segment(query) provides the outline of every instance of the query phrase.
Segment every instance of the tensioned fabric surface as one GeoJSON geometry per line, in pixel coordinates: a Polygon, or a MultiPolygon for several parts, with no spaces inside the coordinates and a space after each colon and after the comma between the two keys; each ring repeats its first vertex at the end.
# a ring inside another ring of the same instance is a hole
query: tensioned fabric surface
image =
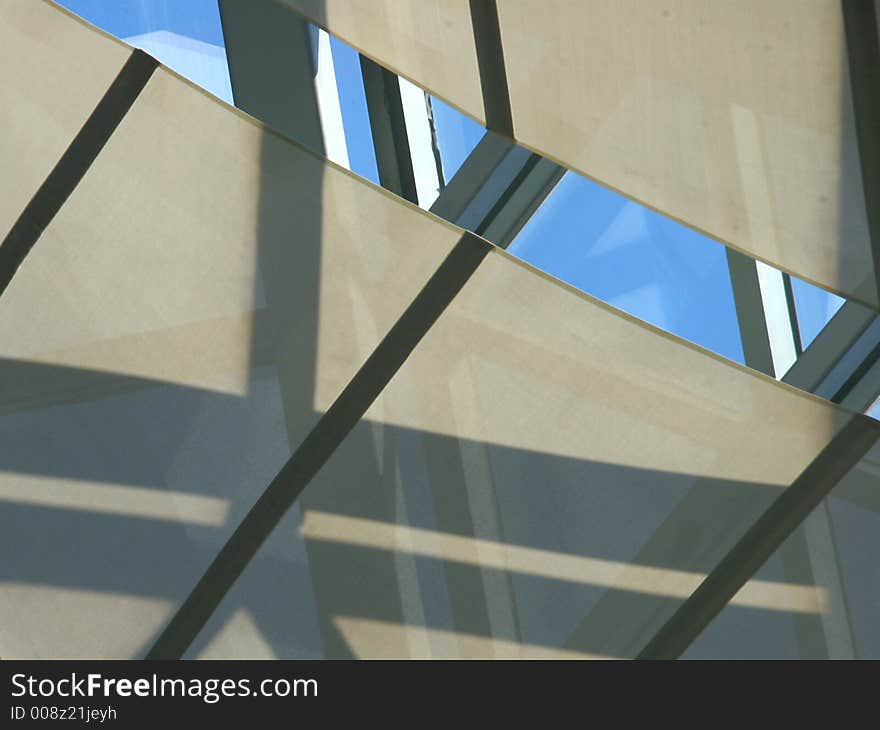
{"type": "MultiPolygon", "coordinates": [[[[515,139],[526,145],[633,198],[745,252],[831,290],[875,307],[879,306],[855,132],[840,0],[745,0],[737,2],[673,1],[660,4],[638,0],[498,0],[497,8],[515,139]]],[[[282,0],[288,5],[384,64],[419,83],[481,121],[485,119],[468,0],[437,0],[375,3],[352,0],[282,0]]]]}
{"type": "Polygon", "coordinates": [[[785,581],[777,611],[737,611],[735,603],[725,608],[685,654],[685,658],[749,658],[757,656],[792,659],[844,659],[880,657],[880,627],[877,623],[877,607],[880,600],[880,584],[876,558],[880,551],[880,450],[876,445],[787,540],[756,575],[756,579],[785,581]],[[796,595],[804,585],[815,587],[818,608],[815,612],[792,609],[797,603],[796,595]]]}
{"type": "MultiPolygon", "coordinates": [[[[484,263],[300,501],[299,541],[285,549],[291,566],[306,558],[309,570],[287,580],[288,607],[306,592],[314,596],[316,615],[277,624],[282,652],[295,656],[317,620],[325,638],[324,651],[341,656],[633,656],[747,528],[848,418],[842,411],[668,338],[546,279],[499,251],[484,263]]],[[[775,644],[761,631],[736,650],[757,656],[798,655],[795,624],[804,615],[818,621],[831,604],[824,583],[790,578],[790,570],[809,571],[810,556],[802,550],[745,586],[730,608],[736,618],[769,616],[769,629],[785,631],[775,644]]],[[[283,537],[276,533],[275,541],[247,571],[201,639],[210,656],[210,637],[222,633],[223,620],[255,595],[274,596],[283,583],[270,557],[284,555],[283,537]]],[[[248,657],[252,641],[243,633],[225,637],[223,651],[248,657]]],[[[731,648],[723,635],[707,651],[721,657],[731,648]]],[[[815,631],[802,641],[821,644],[824,635],[815,631]]],[[[872,569],[856,568],[856,575],[869,583],[872,569]]]]}
{"type": "Polygon", "coordinates": [[[3,41],[0,45],[0,109],[4,131],[0,138],[0,161],[4,174],[0,175],[0,235],[5,236],[14,221],[52,169],[122,67],[131,52],[124,45],[112,42],[96,42],[94,32],[81,24],[72,22],[66,14],[43,2],[6,2],[3,8],[3,41]],[[88,53],[80,52],[83,47],[90,48],[88,53]]]}
{"type": "Polygon", "coordinates": [[[285,5],[305,16],[318,25],[343,38],[387,67],[449,100],[482,123],[485,119],[478,64],[473,38],[467,0],[414,2],[393,0],[279,0],[280,5],[285,5]]]}
{"type": "MultiPolygon", "coordinates": [[[[456,244],[462,231],[337,168],[159,67],[0,298],[0,657],[136,657],[144,654],[250,506],[456,244]]],[[[193,657],[558,656],[635,656],[750,526],[856,415],[664,335],[493,250],[252,561],[189,650],[193,657]]],[[[848,622],[855,596],[871,605],[870,585],[840,599],[849,588],[796,578],[772,569],[746,585],[729,606],[737,622],[770,614],[796,634],[801,617],[848,622]]],[[[59,42],[84,65],[125,47],[57,11],[59,42]]],[[[9,124],[3,111],[0,122],[19,143],[53,132],[51,111],[35,112],[26,128],[9,124]]],[[[12,157],[0,175],[40,180],[27,157],[12,157]]],[[[792,558],[800,572],[817,564],[812,551],[828,549],[819,536],[792,558]]],[[[875,505],[861,493],[851,504],[869,526],[875,505]]],[[[46,5],[19,0],[20,17],[35,21],[46,5]]],[[[826,631],[801,640],[830,646],[826,631]]],[[[43,51],[35,40],[23,50],[35,58],[43,51]]],[[[869,635],[860,651],[879,652],[869,635]]],[[[847,581],[866,568],[855,560],[847,581]]],[[[7,231],[18,210],[0,220],[7,231]]]]}

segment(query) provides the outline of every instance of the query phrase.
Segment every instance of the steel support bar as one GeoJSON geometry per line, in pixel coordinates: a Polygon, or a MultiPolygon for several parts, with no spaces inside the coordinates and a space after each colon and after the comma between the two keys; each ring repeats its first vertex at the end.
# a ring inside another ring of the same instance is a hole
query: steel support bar
{"type": "Polygon", "coordinates": [[[855,415],[792,484],[774,502],[725,556],[716,567],[646,645],[639,655],[639,659],[673,659],[679,657],[742,587],[853,467],[863,458],[880,436],[880,423],[862,415],[855,415]]]}
{"type": "Polygon", "coordinates": [[[385,188],[415,204],[419,203],[398,77],[391,72],[361,54],[360,61],[380,184],[385,188]]]}
{"type": "Polygon", "coordinates": [[[481,189],[486,186],[490,178],[495,174],[498,167],[515,145],[510,139],[487,132],[446,185],[430,209],[432,213],[451,222],[458,223],[481,189]]]}
{"type": "Polygon", "coordinates": [[[878,9],[875,0],[842,0],[848,60],[863,190],[869,234],[873,253],[875,297],[880,297],[880,32],[878,28],[878,9]]]}
{"type": "Polygon", "coordinates": [[[320,154],[325,155],[320,113],[315,87],[315,70],[309,22],[270,0],[218,0],[233,94],[236,106],[286,135],[304,144],[320,154]]]}
{"type": "Polygon", "coordinates": [[[139,49],[134,49],[128,59],[85,123],[11,228],[0,246],[0,296],[4,292],[21,264],[88,170],[146,85],[158,64],[156,60],[139,49]]]}
{"type": "Polygon", "coordinates": [[[773,377],[775,373],[761,290],[755,260],[731,248],[727,248],[726,252],[733,296],[738,320],[745,364],[750,367],[773,377]]]}
{"type": "Polygon", "coordinates": [[[496,0],[470,0],[470,9],[487,129],[510,138],[514,137],[513,123],[496,0]]]}
{"type": "Polygon", "coordinates": [[[521,229],[561,178],[565,170],[551,161],[532,153],[519,174],[513,179],[505,192],[499,199],[481,226],[475,229],[482,235],[500,247],[507,248],[521,229]]]}
{"type": "Polygon", "coordinates": [[[490,243],[466,232],[458,243],[297,449],[250,510],[147,654],[147,659],[180,659],[283,516],[362,417],[431,327],[465,284],[491,249],[490,243]]]}
{"type": "MultiPolygon", "coordinates": [[[[782,379],[785,382],[825,398],[842,402],[855,385],[852,377],[857,373],[866,374],[862,366],[880,342],[880,319],[874,311],[854,301],[847,301],[806,349],[782,379]]],[[[855,410],[863,410],[870,396],[862,407],[847,399],[845,404],[855,410]]]]}

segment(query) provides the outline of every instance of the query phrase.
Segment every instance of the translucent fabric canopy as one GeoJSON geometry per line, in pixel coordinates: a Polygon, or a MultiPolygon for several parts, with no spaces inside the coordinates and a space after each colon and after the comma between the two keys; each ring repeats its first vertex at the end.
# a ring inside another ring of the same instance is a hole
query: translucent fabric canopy
{"type": "Polygon", "coordinates": [[[876,558],[880,551],[880,451],[876,445],[784,543],[756,575],[759,580],[785,582],[778,610],[766,612],[737,612],[734,603],[724,609],[685,653],[684,658],[779,659],[844,659],[877,658],[880,654],[880,628],[877,624],[877,607],[880,603],[880,574],[876,558]]]}
{"type": "Polygon", "coordinates": [[[467,0],[425,0],[421,2],[390,0],[280,0],[280,4],[287,6],[355,46],[384,66],[430,90],[438,96],[445,98],[481,122],[485,119],[476,51],[474,45],[467,0]]]}
{"type": "MultiPolygon", "coordinates": [[[[851,418],[843,410],[686,345],[560,285],[498,250],[489,256],[299,501],[300,515],[281,525],[204,631],[191,656],[251,656],[258,631],[236,633],[232,627],[255,595],[281,600],[260,656],[296,656],[305,649],[320,657],[634,657],[743,534],[851,418]],[[306,594],[312,598],[307,611],[290,614],[306,594]]],[[[822,615],[821,592],[780,577],[747,583],[728,610],[746,614],[805,610],[822,615]]]]}
{"type": "MultiPolygon", "coordinates": [[[[880,307],[856,139],[841,4],[838,0],[799,0],[720,2],[684,0],[659,4],[634,0],[498,0],[497,11],[502,50],[483,65],[504,66],[516,141],[748,254],[812,282],[875,308],[880,307]]],[[[285,0],[287,5],[482,121],[487,116],[475,95],[480,75],[472,50],[475,46],[468,0],[383,3],[379,13],[373,3],[344,0],[285,0]]]]}
{"type": "Polygon", "coordinates": [[[74,21],[67,13],[47,3],[15,0],[3,6],[3,38],[0,44],[0,120],[3,126],[0,143],[0,236],[5,237],[15,220],[42,183],[97,104],[129,56],[131,50],[100,32],[74,21]]]}
{"type": "MultiPolygon", "coordinates": [[[[340,391],[461,236],[459,231],[320,159],[160,67],[0,298],[0,444],[0,530],[3,549],[1,657],[136,656],[143,653],[247,509],[317,419],[316,393],[329,398],[340,391]]],[[[47,5],[24,0],[12,6],[56,18],[72,40],[66,52],[80,65],[100,63],[110,47],[123,61],[130,50],[47,5]]],[[[12,148],[43,139],[47,115],[34,112],[27,126],[3,130],[12,148]]],[[[5,183],[46,174],[32,156],[9,157],[0,174],[5,183]]],[[[85,73],[67,80],[74,98],[85,97],[95,82],[85,73]]],[[[22,53],[39,58],[41,32],[22,53]]],[[[77,129],[57,147],[59,157],[77,129]]],[[[108,86],[119,65],[104,76],[108,86]]],[[[36,78],[44,66],[30,64],[36,78]]]]}
{"type": "MultiPolygon", "coordinates": [[[[0,657],[140,657],[146,653],[260,493],[362,369],[368,357],[460,247],[463,232],[338,168],[159,67],[0,296],[0,579],[0,657]]],[[[875,422],[720,359],[617,312],[493,248],[389,383],[255,556],[188,650],[193,657],[635,656],[774,501],[855,424],[877,440],[875,422]]],[[[815,589],[782,576],[749,581],[729,609],[752,612],[825,611],[815,589]]],[[[120,46],[55,10],[78,64],[95,63],[120,46]]],[[[12,155],[0,177],[40,180],[39,159],[12,155]]],[[[7,125],[10,149],[48,133],[40,113],[26,126],[7,125]]],[[[14,6],[21,22],[37,22],[47,6],[25,0],[14,6]]],[[[22,51],[38,58],[43,48],[34,36],[22,51]]]]}

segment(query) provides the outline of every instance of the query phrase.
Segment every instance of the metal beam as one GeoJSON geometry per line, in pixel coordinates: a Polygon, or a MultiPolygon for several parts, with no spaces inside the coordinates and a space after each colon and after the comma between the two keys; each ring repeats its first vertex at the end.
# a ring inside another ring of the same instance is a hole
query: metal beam
{"type": "Polygon", "coordinates": [[[464,228],[475,232],[505,249],[564,174],[565,169],[491,132],[487,133],[449,183],[441,192],[430,211],[464,228]]]}
{"type": "Polygon", "coordinates": [[[498,167],[515,145],[507,138],[487,132],[443,189],[437,199],[430,208],[430,212],[452,222],[460,221],[465,211],[472,203],[476,195],[487,183],[498,167]]]}
{"type": "Polygon", "coordinates": [[[470,0],[470,9],[487,129],[510,138],[514,137],[513,123],[496,0],[470,0]]]}
{"type": "Polygon", "coordinates": [[[796,480],[774,502],[725,556],[716,567],[638,654],[638,659],[674,659],[680,656],[730,600],[840,481],[865,455],[880,437],[880,423],[862,415],[854,415],[796,480]]]}
{"type": "Polygon", "coordinates": [[[800,357],[803,353],[803,348],[800,333],[796,303],[790,274],[782,272],[782,276],[785,298],[793,341],[796,359],[800,357]]]}
{"type": "Polygon", "coordinates": [[[865,200],[867,221],[873,256],[875,296],[880,297],[880,92],[880,32],[878,28],[878,9],[874,0],[842,0],[849,70],[863,190],[865,200]]]}
{"type": "Polygon", "coordinates": [[[521,229],[561,178],[565,170],[551,161],[532,153],[520,172],[513,180],[487,216],[486,220],[475,230],[500,247],[507,248],[521,229]]]}
{"type": "Polygon", "coordinates": [[[325,154],[320,112],[315,87],[315,73],[310,25],[305,19],[269,0],[218,0],[234,101],[237,107],[263,121],[283,134],[304,144],[320,154],[325,154]]]}
{"type": "Polygon", "coordinates": [[[862,365],[880,341],[880,319],[874,311],[854,301],[847,301],[806,349],[781,380],[830,400],[843,401],[855,410],[863,410],[867,402],[861,406],[846,398],[847,393],[854,386],[853,375],[861,370],[863,376],[870,374],[863,371],[862,365]],[[850,387],[844,388],[848,382],[850,387]]]}
{"type": "Polygon", "coordinates": [[[360,61],[380,184],[386,189],[418,205],[418,197],[398,77],[391,72],[361,54],[360,61]]]}
{"type": "Polygon", "coordinates": [[[139,49],[133,49],[129,57],[86,121],[13,225],[0,245],[0,296],[4,292],[21,264],[88,170],[146,85],[158,65],[156,59],[139,49]]]}
{"type": "Polygon", "coordinates": [[[488,242],[466,232],[458,243],[408,307],[268,486],[222,548],[203,576],[168,624],[147,655],[147,659],[180,659],[277,524],[369,408],[434,323],[463,287],[491,249],[488,242]]]}
{"type": "Polygon", "coordinates": [[[729,272],[744,356],[745,364],[750,367],[773,377],[775,372],[757,269],[756,261],[742,253],[727,247],[726,252],[729,272]]]}

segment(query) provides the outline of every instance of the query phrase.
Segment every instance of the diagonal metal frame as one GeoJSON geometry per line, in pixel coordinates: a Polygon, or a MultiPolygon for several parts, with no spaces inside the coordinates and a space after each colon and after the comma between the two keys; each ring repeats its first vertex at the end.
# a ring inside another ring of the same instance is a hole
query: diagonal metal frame
{"type": "Polygon", "coordinates": [[[869,417],[856,414],[791,485],[786,489],[725,556],[707,577],[645,646],[637,659],[677,659],[743,586],[838,483],[865,455],[880,437],[880,424],[869,417]]]}
{"type": "MultiPolygon", "coordinates": [[[[877,422],[867,417],[855,417],[783,495],[777,500],[645,647],[639,658],[672,658],[680,656],[714,617],[821,502],[837,482],[867,453],[877,440],[877,422]]],[[[789,321],[798,359],[781,380],[861,412],[871,405],[880,387],[880,320],[874,311],[848,300],[806,350],[802,351],[789,274],[783,274],[789,321]]],[[[880,133],[880,96],[877,91],[880,80],[880,40],[876,0],[842,0],[843,12],[860,163],[877,288],[880,292],[880,133]]],[[[773,375],[772,352],[764,305],[755,272],[756,263],[728,249],[728,259],[746,361],[750,366],[773,375]]]]}
{"type": "Polygon", "coordinates": [[[6,289],[16,272],[44,231],[77,186],[146,85],[158,65],[156,59],[139,49],[133,49],[129,57],[85,123],[11,228],[0,246],[0,297],[6,289]]]}
{"type": "Polygon", "coordinates": [[[491,249],[491,244],[466,231],[449,255],[318,422],[256,502],[217,555],[208,569],[147,654],[146,659],[180,659],[232,586],[274,528],[313,478],[351,431],[431,327],[469,279],[491,249]]]}
{"type": "MultiPolygon", "coordinates": [[[[564,169],[516,147],[512,142],[513,126],[496,5],[494,1],[471,0],[471,14],[489,132],[468,159],[447,189],[443,191],[431,210],[484,235],[505,247],[519,229],[515,224],[499,235],[498,219],[519,190],[530,189],[525,183],[542,161],[553,168],[542,170],[544,183],[537,186],[538,193],[515,213],[520,227],[563,173],[564,169]],[[512,161],[518,152],[523,156],[518,167],[512,161]],[[508,138],[499,142],[492,131],[508,138]],[[499,187],[499,180],[507,183],[499,187]]],[[[785,493],[786,500],[774,505],[749,534],[750,540],[737,545],[719,568],[723,581],[717,575],[688,602],[676,620],[690,626],[691,640],[702,630],[692,616],[694,601],[699,605],[709,595],[720,610],[734,593],[726,597],[717,587],[721,583],[728,592],[742,572],[730,571],[730,564],[740,562],[748,551],[751,565],[758,560],[743,582],[764,562],[779,535],[790,533],[810,511],[806,508],[817,494],[825,495],[816,483],[829,489],[837,482],[829,477],[838,471],[845,473],[854,464],[846,461],[845,454],[849,452],[836,439],[785,493]],[[754,530],[763,538],[755,539],[754,530]]],[[[764,372],[774,373],[764,309],[753,260],[728,250],[735,297],[748,364],[764,372]]],[[[797,353],[801,354],[790,284],[784,280],[789,319],[797,353]]],[[[873,444],[876,436],[861,418],[853,422],[861,425],[855,449],[867,439],[873,444]]],[[[821,347],[814,347],[809,360],[821,360],[827,353],[816,356],[821,347]]],[[[824,347],[832,338],[825,337],[816,341],[824,347]]],[[[798,371],[809,371],[809,362],[798,371]]],[[[860,428],[850,425],[844,432],[860,428]]],[[[843,327],[844,339],[850,330],[843,327]]],[[[788,379],[798,381],[797,373],[788,379]]],[[[658,634],[657,643],[665,639],[658,634]]]]}
{"type": "Polygon", "coordinates": [[[365,56],[360,55],[360,63],[380,184],[385,188],[418,206],[418,196],[400,89],[397,76],[365,56]]]}
{"type": "Polygon", "coordinates": [[[469,6],[476,52],[487,128],[492,131],[510,138],[514,138],[514,131],[508,83],[496,0],[470,0],[469,6]]]}
{"type": "MultiPolygon", "coordinates": [[[[466,232],[458,244],[278,475],[231,538],[149,654],[150,658],[180,656],[271,530],[361,416],[490,251],[490,243],[466,232]]],[[[791,532],[877,440],[879,424],[857,415],[734,547],[698,589],[642,651],[642,659],[678,656],[791,532]]],[[[157,63],[141,51],[134,51],[122,71],[3,244],[5,284],[91,164],[149,79],[157,63]]],[[[532,154],[476,228],[486,232],[541,161],[532,154]]],[[[876,25],[872,25],[874,48],[876,52],[876,25]]]]}
{"type": "MultiPolygon", "coordinates": [[[[468,224],[476,233],[465,232],[459,243],[298,448],[242,521],[147,654],[148,659],[181,658],[273,529],[372,403],[492,248],[490,243],[478,235],[492,230],[493,237],[505,248],[562,175],[564,169],[489,133],[474,150],[432,207],[432,212],[447,211],[453,221],[468,224]]],[[[415,193],[403,183],[413,174],[408,149],[397,148],[404,121],[393,96],[389,99],[389,89],[400,94],[392,74],[361,55],[361,63],[374,142],[384,140],[384,154],[376,154],[382,185],[407,198],[415,193]]],[[[265,60],[248,58],[251,68],[242,73],[240,60],[232,57],[229,65],[238,68],[233,80],[237,102],[246,77],[259,68],[260,88],[246,92],[247,110],[259,116],[267,93],[265,60]]],[[[224,31],[233,23],[231,9],[242,10],[239,0],[225,0],[224,31]]],[[[246,19],[248,37],[256,31],[253,14],[246,19]]],[[[315,91],[306,83],[298,92],[311,95],[315,91]]],[[[282,98],[282,108],[296,106],[282,98]]],[[[241,37],[231,45],[241,47],[241,37]]]]}
{"type": "Polygon", "coordinates": [[[873,257],[876,291],[880,297],[880,132],[880,37],[880,11],[875,0],[841,0],[842,5],[857,142],[869,235],[873,257]]]}

